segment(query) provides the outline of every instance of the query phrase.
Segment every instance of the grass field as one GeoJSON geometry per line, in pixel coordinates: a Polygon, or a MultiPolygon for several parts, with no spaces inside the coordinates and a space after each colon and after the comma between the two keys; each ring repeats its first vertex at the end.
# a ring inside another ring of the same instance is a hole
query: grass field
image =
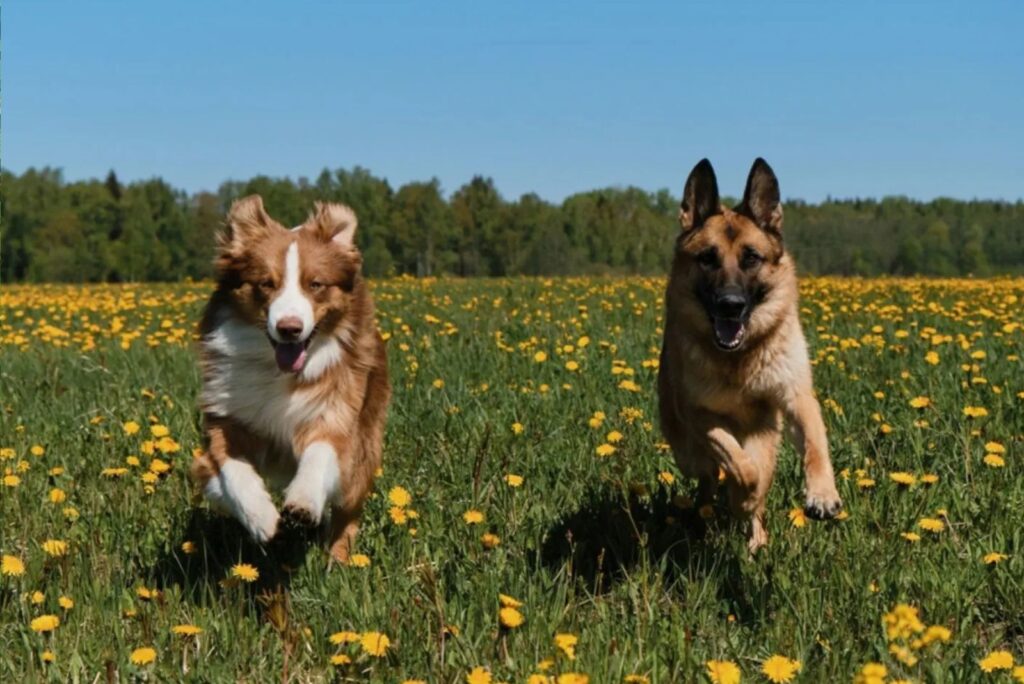
{"type": "Polygon", "coordinates": [[[380,324],[388,343],[394,389],[382,472],[358,542],[359,563],[330,568],[324,551],[293,538],[262,550],[243,539],[240,527],[195,503],[185,472],[199,441],[192,331],[209,286],[5,286],[0,293],[0,554],[0,681],[165,681],[582,682],[764,682],[1024,681],[1024,286],[1022,279],[967,281],[806,279],[801,307],[847,516],[827,524],[803,519],[799,460],[787,444],[769,503],[769,547],[749,560],[743,534],[718,510],[705,522],[688,501],[695,484],[680,477],[658,431],[655,392],[664,281],[662,279],[395,280],[374,283],[380,324]]]}

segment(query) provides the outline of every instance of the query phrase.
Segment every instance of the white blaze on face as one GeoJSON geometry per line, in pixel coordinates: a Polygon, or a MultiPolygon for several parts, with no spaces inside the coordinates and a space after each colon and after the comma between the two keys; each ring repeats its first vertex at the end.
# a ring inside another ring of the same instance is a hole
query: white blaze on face
{"type": "Polygon", "coordinates": [[[293,241],[287,250],[285,259],[284,282],[276,298],[272,301],[269,309],[267,325],[269,334],[276,342],[284,342],[277,330],[277,325],[280,320],[290,317],[295,317],[302,321],[303,329],[298,341],[305,341],[312,331],[314,323],[314,316],[312,304],[303,291],[300,282],[300,268],[298,243],[293,241]]]}

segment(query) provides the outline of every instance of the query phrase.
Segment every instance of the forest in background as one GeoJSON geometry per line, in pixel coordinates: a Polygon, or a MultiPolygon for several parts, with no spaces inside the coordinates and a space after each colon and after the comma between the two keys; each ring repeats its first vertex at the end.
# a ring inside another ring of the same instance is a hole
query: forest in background
{"type": "MultiPolygon", "coordinates": [[[[65,181],[59,168],[30,169],[21,174],[0,172],[0,280],[86,282],[169,281],[210,276],[214,237],[232,200],[255,192],[263,196],[269,214],[286,225],[300,224],[315,201],[339,201],[354,207],[361,225],[356,237],[364,256],[364,272],[371,277],[405,274],[471,276],[614,274],[665,274],[678,226],[676,219],[681,189],[650,192],[634,187],[614,187],[576,193],[557,205],[531,193],[512,200],[502,196],[490,178],[477,176],[447,196],[437,179],[392,187],[387,181],[358,166],[351,169],[325,170],[313,180],[258,176],[246,181],[226,181],[214,192],[187,193],[158,178],[122,184],[112,170],[104,180],[65,181]]],[[[921,203],[901,196],[881,199],[829,199],[818,204],[786,199],[784,237],[804,273],[854,275],[988,275],[1024,272],[1024,202],[939,199],[921,203]]]]}

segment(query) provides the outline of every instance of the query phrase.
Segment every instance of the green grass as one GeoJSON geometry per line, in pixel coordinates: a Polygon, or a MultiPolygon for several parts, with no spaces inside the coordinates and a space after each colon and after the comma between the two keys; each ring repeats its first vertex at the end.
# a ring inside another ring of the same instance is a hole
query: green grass
{"type": "Polygon", "coordinates": [[[17,486],[0,486],[0,552],[23,560],[25,574],[0,577],[0,681],[146,679],[161,681],[464,681],[472,667],[488,667],[497,682],[525,682],[544,658],[556,661],[548,673],[584,672],[597,684],[640,673],[653,682],[706,681],[706,660],[733,660],[747,681],[765,681],[759,664],[773,653],[796,659],[804,666],[796,682],[850,681],[868,661],[883,662],[893,677],[939,682],[1010,681],[1009,673],[984,674],[977,662],[993,649],[1007,649],[1024,664],[1024,389],[1021,303],[1024,281],[808,281],[804,287],[804,317],[837,472],[849,519],[794,527],[787,514],[802,503],[800,461],[787,443],[769,502],[769,545],[753,560],[746,555],[744,534],[719,510],[703,534],[697,513],[677,505],[695,486],[680,476],[657,428],[655,378],[662,310],[660,280],[528,280],[388,281],[375,284],[381,327],[386,333],[394,388],[381,475],[356,548],[371,559],[369,567],[329,567],[324,551],[291,538],[264,550],[246,541],[240,527],[196,504],[186,474],[193,447],[199,446],[198,374],[192,349],[167,337],[195,325],[207,285],[112,288],[6,287],[0,297],[0,446],[13,450],[0,467],[21,479],[17,486]],[[898,602],[915,605],[923,622],[952,629],[951,641],[916,651],[917,665],[903,665],[890,654],[882,619],[898,602]],[[148,494],[140,478],[152,458],[141,451],[152,421],[167,426],[182,449],[163,457],[173,468],[148,494]],[[384,632],[392,644],[381,659],[327,640],[340,630],[384,632]],[[399,526],[389,518],[387,494],[395,485],[408,489],[417,518],[399,526]],[[525,624],[510,631],[498,628],[499,593],[522,600],[525,624]],[[262,575],[254,585],[222,584],[236,562],[253,564],[262,575]],[[938,475],[938,483],[902,488],[888,478],[891,471],[938,475]],[[62,624],[49,635],[31,631],[33,617],[59,614],[62,624]],[[556,632],[579,636],[572,662],[552,644],[556,632]],[[1006,447],[1002,469],[983,463],[987,441],[1006,447]],[[594,454],[612,429],[624,434],[612,457],[594,454]],[[129,654],[143,645],[156,649],[155,664],[132,665],[129,654]],[[142,462],[120,478],[104,477],[102,469],[121,466],[131,454],[142,462]],[[50,559],[40,547],[49,538],[67,541],[67,555],[50,559]],[[936,535],[916,527],[920,517],[939,517],[947,528],[936,535]],[[204,629],[197,639],[170,634],[171,626],[188,623],[204,629]],[[469,508],[485,513],[483,525],[463,522],[469,508]],[[987,417],[967,419],[964,406],[986,407],[987,417]],[[501,537],[497,549],[482,548],[484,531],[501,537]],[[1010,556],[998,565],[981,562],[990,551],[1010,556]],[[908,400],[927,395],[933,406],[914,410],[908,400]],[[335,652],[351,655],[351,665],[331,666],[335,652]],[[123,351],[120,335],[131,330],[141,334],[123,351]],[[597,430],[587,424],[597,410],[608,416],[597,430]],[[952,338],[933,346],[927,327],[952,338]],[[138,597],[139,586],[160,590],[153,600],[138,597]],[[48,500],[55,486],[67,494],[63,504],[48,500]],[[519,489],[505,483],[508,472],[524,477],[519,489]],[[135,436],[121,429],[127,420],[143,426],[135,436]],[[110,332],[113,316],[123,317],[123,331],[110,332]],[[57,604],[63,594],[75,602],[67,612],[57,604]],[[861,476],[876,480],[869,490],[856,486],[861,476]],[[663,470],[676,476],[672,486],[658,480],[663,470]],[[81,515],[70,522],[62,511],[70,505],[81,515]],[[641,391],[619,388],[623,379],[635,381],[641,391]],[[923,537],[914,544],[900,535],[911,530],[923,537]],[[924,361],[931,349],[940,354],[937,366],[924,361]],[[633,373],[612,373],[618,359],[633,373]],[[41,664],[48,648],[56,661],[41,664]]]}

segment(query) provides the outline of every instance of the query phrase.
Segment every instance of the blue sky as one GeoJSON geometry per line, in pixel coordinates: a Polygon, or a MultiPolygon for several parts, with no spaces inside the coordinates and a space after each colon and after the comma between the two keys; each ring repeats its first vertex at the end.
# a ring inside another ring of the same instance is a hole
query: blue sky
{"type": "Polygon", "coordinates": [[[582,2],[240,2],[148,2],[7,0],[2,17],[2,165],[19,173],[29,166],[58,165],[70,180],[103,175],[112,167],[126,180],[159,176],[186,190],[213,189],[223,180],[262,174],[315,177],[320,169],[361,165],[397,184],[437,176],[448,193],[476,174],[490,175],[507,198],[531,191],[555,201],[577,191],[614,184],[680,190],[690,167],[703,156],[712,158],[723,194],[738,194],[753,157],[765,156],[780,176],[784,196],[809,199],[903,194],[922,199],[939,196],[1017,199],[1024,195],[1024,2],[677,2],[661,4],[582,2]]]}

